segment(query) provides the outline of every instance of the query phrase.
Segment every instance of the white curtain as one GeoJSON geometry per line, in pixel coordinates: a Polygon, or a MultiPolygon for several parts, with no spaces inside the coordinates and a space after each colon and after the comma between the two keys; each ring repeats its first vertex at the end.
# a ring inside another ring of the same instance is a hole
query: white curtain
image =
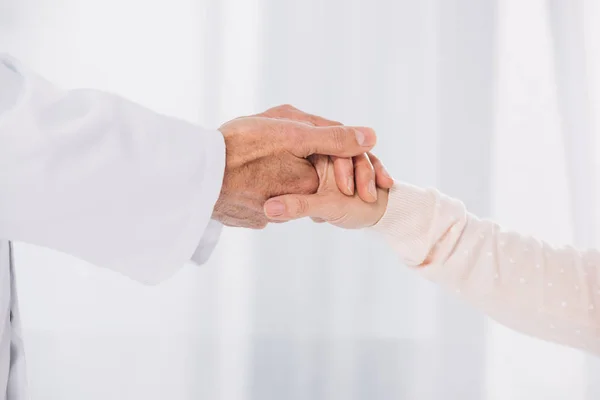
{"type": "MultiPolygon", "coordinates": [[[[313,0],[175,0],[159,2],[136,0],[0,0],[0,49],[13,53],[43,74],[66,87],[87,86],[113,91],[163,112],[215,127],[228,119],[285,103],[347,123],[374,126],[381,137],[378,152],[396,178],[433,186],[462,199],[472,212],[555,243],[598,247],[598,135],[600,103],[600,6],[593,0],[425,0],[421,1],[313,0]]],[[[301,221],[260,231],[226,230],[212,260],[200,269],[188,266],[172,280],[150,289],[65,255],[24,244],[17,245],[18,278],[33,399],[213,399],[218,400],[323,399],[365,400],[378,399],[554,399],[591,400],[600,397],[600,361],[580,352],[537,341],[497,325],[469,307],[455,293],[445,293],[406,270],[376,236],[301,221]]]]}

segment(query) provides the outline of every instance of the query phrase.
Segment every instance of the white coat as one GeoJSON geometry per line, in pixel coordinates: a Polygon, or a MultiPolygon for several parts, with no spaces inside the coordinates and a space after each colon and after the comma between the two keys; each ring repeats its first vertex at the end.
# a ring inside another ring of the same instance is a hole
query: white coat
{"type": "Polygon", "coordinates": [[[210,219],[219,194],[224,173],[225,153],[223,137],[218,131],[208,131],[183,121],[160,115],[112,94],[91,90],[61,90],[26,68],[10,56],[0,54],[0,399],[17,400],[28,399],[26,383],[24,358],[14,280],[14,270],[10,241],[21,241],[62,251],[102,267],[111,269],[146,284],[155,284],[171,276],[189,259],[201,265],[208,258],[219,237],[220,224],[210,219]]]}

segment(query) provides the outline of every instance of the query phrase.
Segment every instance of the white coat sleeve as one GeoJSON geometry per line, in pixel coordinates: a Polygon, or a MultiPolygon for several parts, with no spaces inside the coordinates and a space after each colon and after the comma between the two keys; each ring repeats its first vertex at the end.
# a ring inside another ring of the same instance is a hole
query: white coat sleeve
{"type": "Polygon", "coordinates": [[[218,239],[221,226],[210,219],[221,188],[225,163],[225,149],[222,135],[217,131],[209,131],[180,120],[160,115],[115,95],[93,90],[63,91],[27,69],[11,57],[0,55],[0,238],[31,243],[65,252],[97,265],[112,269],[144,283],[155,284],[171,276],[187,261],[205,262],[218,239]]]}

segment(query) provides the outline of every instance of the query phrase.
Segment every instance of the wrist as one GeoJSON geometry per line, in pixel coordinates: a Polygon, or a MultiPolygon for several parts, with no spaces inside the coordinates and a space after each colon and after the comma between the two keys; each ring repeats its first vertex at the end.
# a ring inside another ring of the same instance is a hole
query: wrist
{"type": "Polygon", "coordinates": [[[217,199],[213,208],[211,219],[223,223],[222,217],[223,213],[221,212],[223,205],[225,202],[227,182],[227,174],[228,157],[228,148],[227,143],[226,136],[223,131],[223,125],[217,131],[221,137],[221,140],[223,144],[223,160],[221,164],[222,168],[220,172],[222,173],[222,180],[221,178],[219,193],[217,199]]]}

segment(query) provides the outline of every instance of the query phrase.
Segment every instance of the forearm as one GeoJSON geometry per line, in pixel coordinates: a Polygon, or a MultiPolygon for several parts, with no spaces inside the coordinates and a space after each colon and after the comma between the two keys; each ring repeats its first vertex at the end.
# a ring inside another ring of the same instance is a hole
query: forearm
{"type": "Polygon", "coordinates": [[[600,304],[599,272],[600,256],[597,251],[581,251],[568,247],[556,248],[533,238],[502,230],[497,224],[481,220],[466,212],[464,205],[433,190],[425,190],[402,184],[394,186],[390,194],[387,212],[375,228],[386,236],[405,262],[429,279],[457,292],[468,301],[502,323],[513,328],[540,338],[600,353],[600,321],[597,308],[600,304]]]}
{"type": "Polygon", "coordinates": [[[0,104],[6,104],[0,113],[0,237],[28,242],[72,254],[95,264],[117,270],[140,281],[155,283],[169,276],[190,258],[202,240],[221,187],[225,158],[223,138],[219,132],[205,130],[183,121],[160,115],[114,95],[93,90],[63,91],[9,59],[5,59],[2,86],[12,84],[17,89],[9,94],[0,93],[0,104]]]}

